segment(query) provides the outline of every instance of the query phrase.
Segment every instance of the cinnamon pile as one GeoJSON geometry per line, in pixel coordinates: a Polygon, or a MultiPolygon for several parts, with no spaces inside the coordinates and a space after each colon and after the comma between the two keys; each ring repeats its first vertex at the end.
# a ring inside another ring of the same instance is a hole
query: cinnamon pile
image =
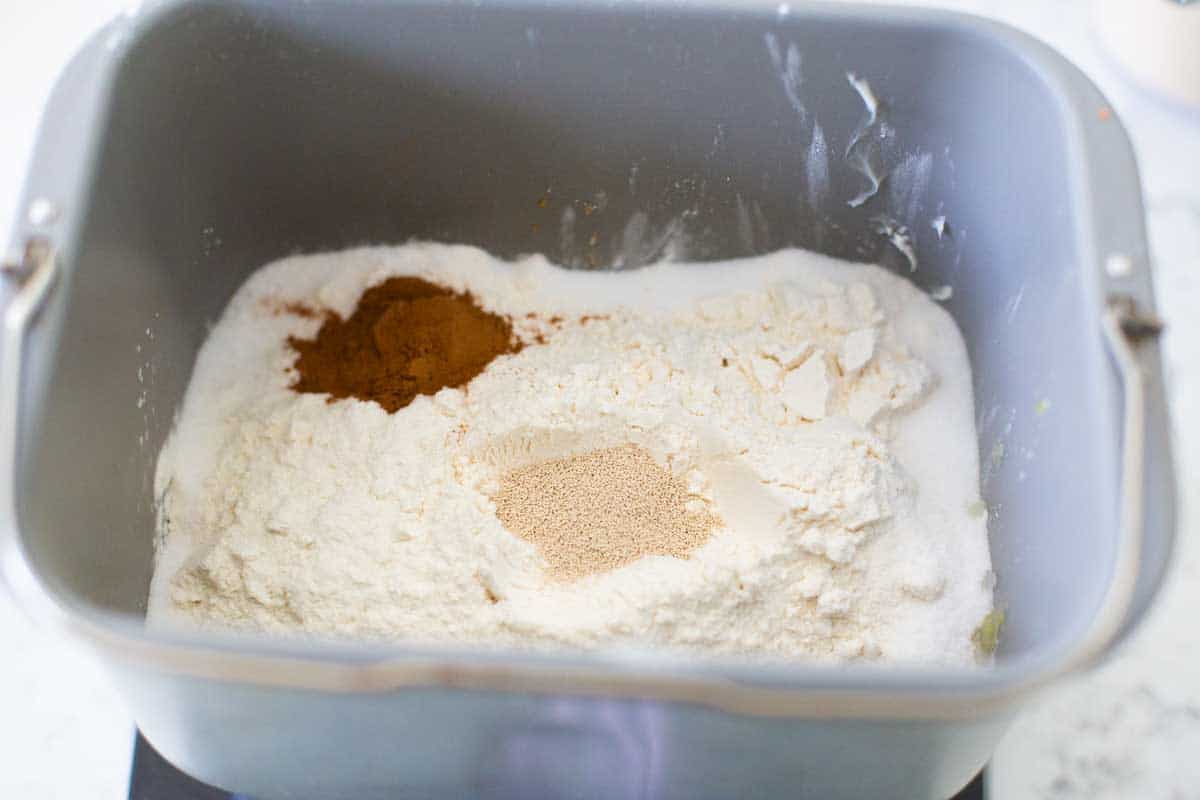
{"type": "Polygon", "coordinates": [[[348,319],[329,314],[313,340],[290,337],[287,342],[298,355],[294,365],[297,375],[292,387],[295,391],[328,394],[331,401],[349,397],[375,402],[391,413],[408,405],[419,395],[433,395],[442,389],[463,387],[497,356],[518,351],[521,347],[507,318],[483,310],[469,293],[457,293],[419,278],[395,277],[367,290],[348,319]]]}

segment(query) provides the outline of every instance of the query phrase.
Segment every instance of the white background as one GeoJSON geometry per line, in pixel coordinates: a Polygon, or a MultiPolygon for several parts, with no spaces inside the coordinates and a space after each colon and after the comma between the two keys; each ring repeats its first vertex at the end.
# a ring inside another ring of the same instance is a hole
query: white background
{"type": "MultiPolygon", "coordinates": [[[[998,17],[1045,39],[1082,67],[1104,89],[1133,138],[1141,167],[1161,309],[1170,326],[1165,343],[1177,442],[1181,506],[1178,557],[1157,607],[1130,644],[1102,669],[1051,690],[1019,717],[990,768],[990,796],[996,800],[1138,798],[1144,800],[1189,800],[1200,798],[1200,573],[1200,545],[1193,521],[1192,467],[1200,458],[1200,217],[1200,112],[1169,105],[1129,82],[1093,39],[1086,0],[933,0],[927,3],[998,17]]],[[[37,628],[0,595],[0,798],[115,798],[126,796],[133,725],[99,667],[87,653],[37,628]]],[[[60,68],[88,34],[127,7],[121,0],[5,0],[0,6],[0,232],[8,232],[41,107],[60,68]]]]}

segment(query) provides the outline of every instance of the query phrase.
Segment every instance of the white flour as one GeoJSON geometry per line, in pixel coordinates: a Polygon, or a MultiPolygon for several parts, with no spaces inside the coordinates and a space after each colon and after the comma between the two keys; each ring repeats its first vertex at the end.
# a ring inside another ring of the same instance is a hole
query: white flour
{"type": "Polygon", "coordinates": [[[802,656],[815,660],[881,659],[964,664],[976,661],[970,633],[992,608],[985,520],[978,513],[978,465],[969,369],[961,336],[948,315],[910,284],[874,266],[850,265],[798,250],[722,264],[664,265],[623,273],[564,271],[535,256],[507,265],[474,248],[412,244],[286,259],[261,269],[241,288],[201,351],[176,429],[160,456],[155,489],[163,498],[159,557],[150,599],[150,621],[411,640],[578,647],[631,643],[717,653],[802,656]],[[464,390],[447,389],[390,414],[374,403],[293,393],[288,335],[313,336],[320,321],[273,312],[283,303],[303,303],[349,315],[364,289],[394,275],[413,275],[474,294],[489,311],[509,315],[527,343],[541,332],[547,341],[498,358],[464,390]],[[502,528],[489,498],[508,469],[629,442],[643,446],[727,523],[686,560],[657,555],[567,584],[548,582],[537,548],[502,528]]]}

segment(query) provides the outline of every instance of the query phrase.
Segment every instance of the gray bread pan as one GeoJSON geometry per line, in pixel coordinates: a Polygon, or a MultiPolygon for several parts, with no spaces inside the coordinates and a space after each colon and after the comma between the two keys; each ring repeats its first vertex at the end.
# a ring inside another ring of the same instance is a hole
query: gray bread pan
{"type": "Polygon", "coordinates": [[[88,643],[108,665],[148,740],[173,763],[206,782],[261,798],[524,797],[657,797],[946,798],[981,768],[1018,705],[1051,680],[1108,654],[1149,605],[1169,558],[1173,528],[1173,481],[1138,176],[1126,135],[1101,95],[1076,69],[1043,45],[1006,27],[957,14],[837,4],[463,3],[152,1],[98,33],[67,67],[47,107],[11,247],[0,364],[0,559],[6,584],[33,615],[88,643]],[[994,668],[969,670],[750,664],[624,652],[536,654],[157,632],[142,625],[155,538],[154,468],[206,332],[239,284],[259,265],[288,254],[415,238],[475,244],[506,257],[538,251],[568,266],[630,268],[664,257],[705,260],[757,254],[792,245],[893,267],[944,301],[969,343],[998,604],[1007,616],[994,668]]]}

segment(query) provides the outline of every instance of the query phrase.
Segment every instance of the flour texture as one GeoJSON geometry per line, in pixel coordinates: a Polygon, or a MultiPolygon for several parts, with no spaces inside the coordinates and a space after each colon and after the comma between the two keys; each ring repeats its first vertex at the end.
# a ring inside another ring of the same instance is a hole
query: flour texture
{"type": "Polygon", "coordinates": [[[148,622],[324,636],[527,647],[652,646],[684,651],[842,662],[854,660],[968,664],[978,661],[970,634],[992,607],[986,521],[978,516],[979,470],[969,365],[961,336],[948,314],[908,282],[878,267],[845,263],[798,250],[724,263],[659,265],[626,272],[563,271],[538,255],[507,264],[471,247],[414,243],[284,259],[256,272],[236,294],[201,350],[178,422],[159,459],[160,532],[148,622]],[[295,354],[287,337],[314,337],[321,319],[280,310],[300,306],[348,316],[365,289],[402,274],[471,294],[485,310],[508,317],[524,347],[496,359],[464,387],[421,396],[392,414],[375,403],[293,392],[295,354]],[[494,500],[515,470],[631,444],[685,485],[690,511],[720,522],[687,556],[653,555],[569,580],[556,579],[535,543],[504,528],[494,500]]]}

